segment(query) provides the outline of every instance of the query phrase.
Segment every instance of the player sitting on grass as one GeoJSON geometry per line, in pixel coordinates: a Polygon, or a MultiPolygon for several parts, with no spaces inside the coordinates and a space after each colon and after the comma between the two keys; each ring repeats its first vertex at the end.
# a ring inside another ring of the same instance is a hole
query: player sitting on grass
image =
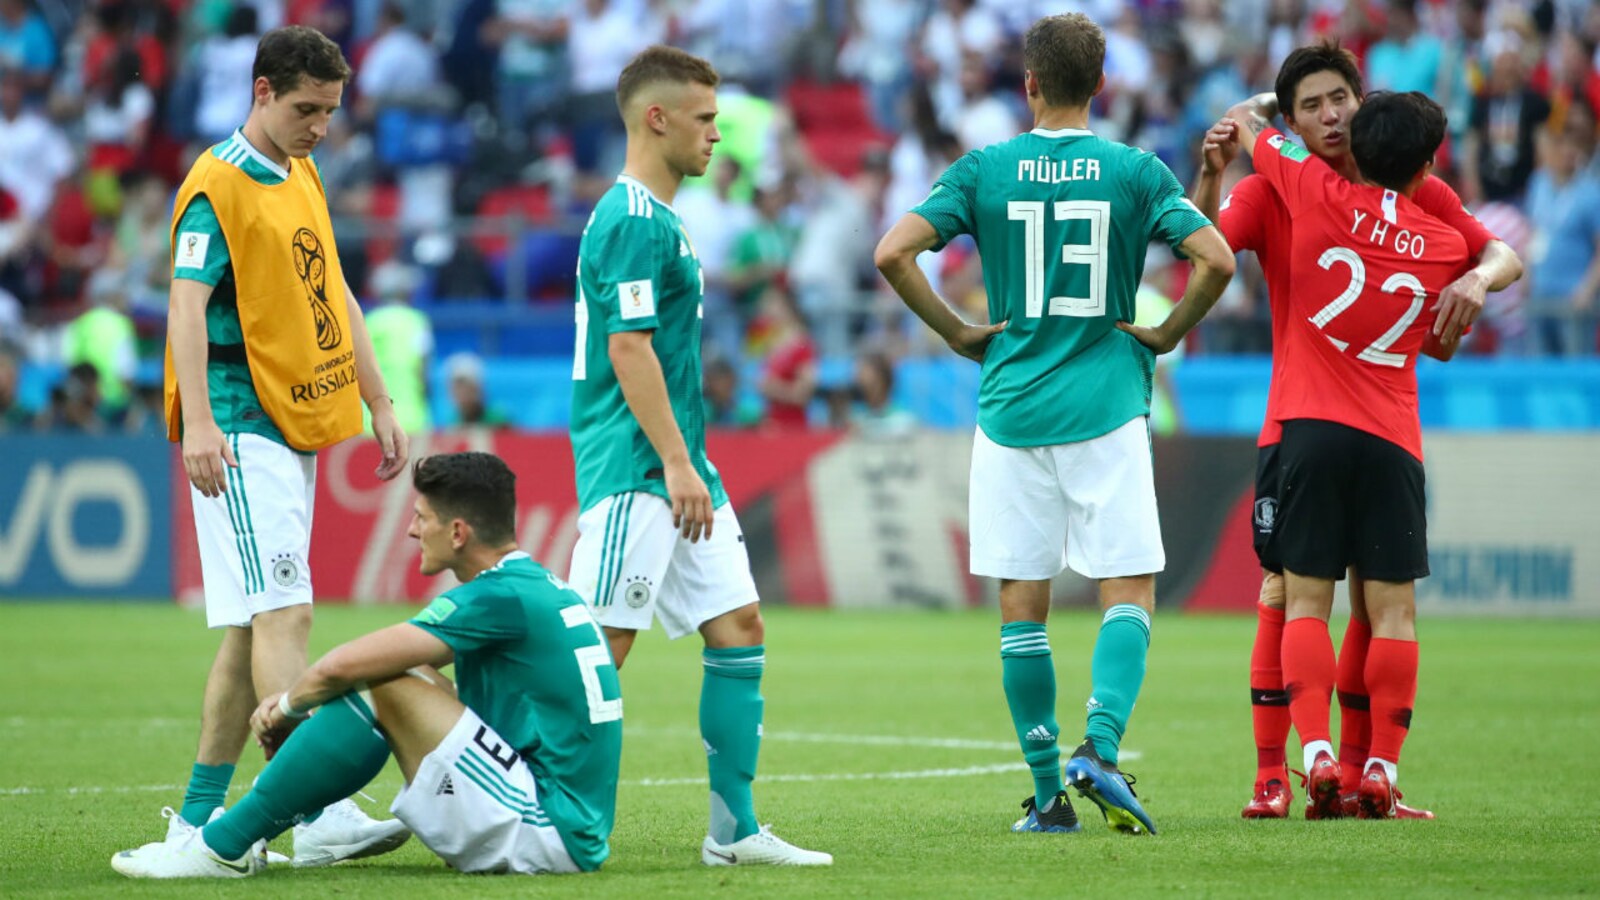
{"type": "Polygon", "coordinates": [[[1420,93],[1370,95],[1350,122],[1351,147],[1364,182],[1356,185],[1267,125],[1274,97],[1258,97],[1229,111],[1240,143],[1288,210],[1293,225],[1287,358],[1277,411],[1281,424],[1278,541],[1285,574],[1286,608],[1282,660],[1291,718],[1303,744],[1310,818],[1336,818],[1342,811],[1340,772],[1330,739],[1329,715],[1337,668],[1327,625],[1336,581],[1352,565],[1361,577],[1372,633],[1363,674],[1370,700],[1371,740],[1359,782],[1357,814],[1363,818],[1397,818],[1396,767],[1411,718],[1417,679],[1414,584],[1428,573],[1424,479],[1415,362],[1421,351],[1447,360],[1458,345],[1437,333],[1421,311],[1468,268],[1468,245],[1458,231],[1423,211],[1410,199],[1427,180],[1447,123],[1441,107],[1420,93]]]}
{"type": "Polygon", "coordinates": [[[603,633],[578,595],[515,547],[515,476],[497,456],[470,452],[424,458],[413,469],[417,498],[408,535],[419,541],[424,575],[450,570],[461,582],[412,619],[342,645],[324,656],[285,692],[265,698],[250,721],[264,747],[282,745],[245,799],[182,842],[151,844],[113,856],[112,867],[124,875],[149,878],[244,877],[263,866],[262,844],[307,814],[357,790],[375,777],[393,752],[406,782],[391,809],[425,845],[462,872],[567,873],[596,870],[608,856],[620,759],[622,706],[617,677],[603,633]],[[455,662],[460,699],[435,669],[455,662]]]}

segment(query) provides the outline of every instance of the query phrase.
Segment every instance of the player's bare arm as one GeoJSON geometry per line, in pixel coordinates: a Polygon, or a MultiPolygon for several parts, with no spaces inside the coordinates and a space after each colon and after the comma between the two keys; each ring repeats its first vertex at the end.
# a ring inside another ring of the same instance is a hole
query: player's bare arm
{"type": "Polygon", "coordinates": [[[664,376],[651,342],[654,331],[620,331],[609,336],[608,354],[626,403],[662,462],[665,482],[672,508],[674,524],[683,536],[692,542],[711,537],[713,513],[710,491],[692,464],[687,447],[670,405],[664,376]]]}
{"type": "Polygon", "coordinates": [[[380,371],[361,309],[354,292],[346,281],[345,292],[358,379],[363,400],[371,412],[373,433],[382,450],[382,459],[376,473],[381,480],[389,481],[406,469],[409,453],[408,437],[398,423],[393,404],[380,371]]]}
{"type": "Polygon", "coordinates": [[[1231,122],[1235,127],[1235,133],[1239,147],[1245,154],[1253,154],[1256,141],[1262,132],[1271,127],[1271,121],[1278,113],[1277,97],[1271,93],[1263,93],[1254,96],[1230,109],[1220,124],[1231,122]]]}
{"type": "Polygon", "coordinates": [[[400,623],[341,645],[330,651],[303,673],[288,690],[264,698],[251,718],[252,729],[260,740],[267,740],[290,727],[312,709],[361,685],[370,685],[405,675],[408,670],[421,666],[442,667],[453,662],[453,654],[448,645],[422,628],[409,623],[400,623]]]}
{"type": "Polygon", "coordinates": [[[205,310],[214,288],[210,285],[190,279],[175,279],[171,282],[168,325],[183,420],[182,456],[186,474],[193,485],[206,497],[222,496],[227,486],[226,468],[238,466],[224,435],[216,423],[211,408],[207,377],[208,349],[205,310]]]}
{"type": "Polygon", "coordinates": [[[909,308],[957,353],[981,363],[990,340],[1006,327],[1004,322],[988,325],[969,324],[935,291],[916,263],[916,256],[938,244],[938,234],[930,223],[919,214],[907,213],[882,238],[875,251],[874,262],[887,281],[909,308]]]}
{"type": "Polygon", "coordinates": [[[1235,255],[1216,226],[1205,226],[1190,234],[1180,245],[1180,249],[1192,262],[1194,267],[1186,285],[1183,296],[1161,324],[1153,327],[1138,326],[1118,321],[1117,327],[1130,334],[1159,355],[1172,351],[1190,330],[1209,312],[1231,280],[1235,270],[1235,255]]]}
{"type": "Polygon", "coordinates": [[[1241,149],[1238,141],[1236,124],[1231,119],[1221,119],[1204,134],[1202,164],[1191,198],[1198,209],[1214,224],[1219,222],[1223,176],[1226,169],[1237,157],[1241,149]]]}

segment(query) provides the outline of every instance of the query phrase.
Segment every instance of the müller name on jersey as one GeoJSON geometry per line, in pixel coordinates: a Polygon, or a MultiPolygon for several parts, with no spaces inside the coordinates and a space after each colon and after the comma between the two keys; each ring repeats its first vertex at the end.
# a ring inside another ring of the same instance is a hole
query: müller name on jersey
{"type": "Polygon", "coordinates": [[[1046,157],[1018,161],[1018,181],[1051,184],[1100,179],[1100,160],[1093,158],[1077,158],[1069,160],[1056,160],[1046,157]]]}

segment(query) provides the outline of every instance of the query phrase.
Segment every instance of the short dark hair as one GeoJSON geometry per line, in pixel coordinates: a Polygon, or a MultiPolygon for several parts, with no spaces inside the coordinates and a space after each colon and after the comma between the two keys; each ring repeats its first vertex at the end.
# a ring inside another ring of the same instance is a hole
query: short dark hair
{"type": "Polygon", "coordinates": [[[338,45],[319,31],[305,26],[293,25],[269,31],[259,41],[253,66],[252,81],[265,77],[274,93],[280,95],[292,92],[298,88],[305,77],[317,82],[349,82],[352,72],[338,45]]]}
{"type": "Polygon", "coordinates": [[[652,45],[639,53],[624,67],[618,78],[616,96],[619,109],[626,113],[626,108],[635,95],[647,85],[660,82],[683,84],[696,83],[715,88],[720,82],[720,77],[710,62],[680,49],[664,45],[652,45]]]}
{"type": "Polygon", "coordinates": [[[413,486],[418,493],[427,499],[442,519],[462,519],[472,527],[478,542],[489,545],[501,545],[515,540],[515,475],[500,457],[488,453],[472,451],[428,456],[417,460],[413,468],[413,486]]]}
{"type": "Polygon", "coordinates": [[[1372,182],[1393,190],[1402,190],[1434,157],[1446,133],[1447,117],[1440,105],[1423,93],[1414,91],[1401,93],[1382,91],[1369,96],[1353,118],[1350,127],[1351,151],[1363,177],[1372,182]]]}
{"type": "Polygon", "coordinates": [[[1093,96],[1102,76],[1106,45],[1103,31],[1088,17],[1080,13],[1042,17],[1028,29],[1023,42],[1023,67],[1034,74],[1046,104],[1053,107],[1076,107],[1086,105],[1093,96]]]}
{"type": "Polygon", "coordinates": [[[1365,94],[1359,63],[1353,53],[1334,42],[1323,42],[1298,48],[1290,53],[1280,67],[1274,86],[1280,112],[1287,121],[1292,117],[1298,88],[1304,79],[1319,72],[1331,71],[1343,77],[1358,100],[1365,94]]]}

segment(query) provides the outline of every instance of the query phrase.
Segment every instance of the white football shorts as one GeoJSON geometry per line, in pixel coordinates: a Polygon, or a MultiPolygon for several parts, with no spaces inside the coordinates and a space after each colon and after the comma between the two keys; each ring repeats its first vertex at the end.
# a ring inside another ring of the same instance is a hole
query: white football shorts
{"type": "Polygon", "coordinates": [[[743,536],[730,502],[714,510],[712,537],[691,543],[673,525],[670,505],[664,498],[641,491],[612,495],[580,515],[569,583],[591,607],[601,626],[645,631],[657,617],[669,637],[675,639],[696,631],[704,622],[759,600],[743,536]]]}
{"type": "Polygon", "coordinates": [[[1085,577],[1098,579],[1158,573],[1166,566],[1154,488],[1153,467],[1147,418],[1138,417],[1105,435],[1081,442],[1021,448],[998,445],[977,428],[972,452],[969,501],[970,571],[976,575],[1018,580],[1050,579],[1068,566],[1085,577]]]}
{"type": "Polygon", "coordinates": [[[226,436],[239,467],[226,469],[227,492],[210,499],[189,484],[200,554],[208,627],[247,626],[257,614],[313,601],[308,558],[315,488],[316,456],[296,452],[259,434],[240,433],[226,436]]]}
{"type": "Polygon", "coordinates": [[[393,814],[408,826],[418,839],[453,867],[464,873],[575,873],[579,871],[540,804],[537,787],[525,761],[469,707],[442,742],[421,761],[413,781],[400,791],[390,807],[393,814]]]}

